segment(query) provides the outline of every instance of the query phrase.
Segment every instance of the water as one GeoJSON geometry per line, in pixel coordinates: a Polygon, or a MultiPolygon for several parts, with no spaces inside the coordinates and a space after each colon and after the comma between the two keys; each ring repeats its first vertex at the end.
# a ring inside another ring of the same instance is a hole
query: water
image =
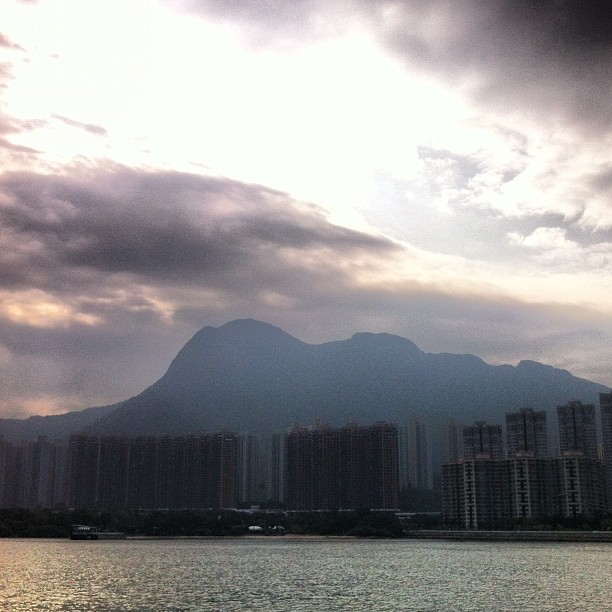
{"type": "Polygon", "coordinates": [[[280,537],[256,539],[144,540],[77,542],[65,540],[0,540],[0,611],[198,611],[408,611],[595,611],[612,610],[612,544],[446,542],[409,540],[391,541],[351,540],[298,541],[280,537]]]}

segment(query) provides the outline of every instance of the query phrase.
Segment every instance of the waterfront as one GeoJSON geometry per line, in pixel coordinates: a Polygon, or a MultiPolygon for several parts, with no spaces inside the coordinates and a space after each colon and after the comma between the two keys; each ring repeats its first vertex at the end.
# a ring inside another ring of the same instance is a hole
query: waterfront
{"type": "Polygon", "coordinates": [[[256,539],[138,540],[89,542],[14,539],[0,540],[0,609],[15,611],[198,611],[241,611],[245,610],[296,611],[340,610],[345,611],[431,610],[450,611],[553,611],[608,610],[612,599],[612,547],[609,543],[461,542],[413,540],[295,540],[288,538],[256,539]]]}

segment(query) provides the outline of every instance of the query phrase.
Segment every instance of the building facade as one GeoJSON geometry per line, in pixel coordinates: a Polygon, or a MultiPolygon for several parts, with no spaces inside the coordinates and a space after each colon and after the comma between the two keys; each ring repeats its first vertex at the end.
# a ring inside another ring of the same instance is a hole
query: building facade
{"type": "Polygon", "coordinates": [[[237,437],[232,434],[221,433],[195,436],[172,436],[127,438],[114,436],[100,437],[81,435],[70,437],[68,449],[68,472],[67,505],[72,508],[93,509],[116,509],[123,508],[146,509],[223,508],[232,508],[237,506],[237,468],[238,446],[237,437]]]}
{"type": "Polygon", "coordinates": [[[508,457],[514,457],[520,454],[527,453],[534,457],[547,457],[548,454],[546,411],[534,411],[528,408],[524,408],[518,412],[506,414],[506,429],[507,451],[508,457]]]}
{"type": "Polygon", "coordinates": [[[563,451],[556,457],[545,456],[546,419],[544,414],[526,410],[507,415],[508,458],[501,458],[497,435],[490,427],[480,423],[464,429],[465,458],[444,464],[442,474],[443,502],[443,519],[448,526],[470,529],[495,528],[510,520],[544,519],[559,516],[568,518],[601,516],[607,509],[605,465],[596,458],[596,437],[593,407],[572,402],[566,406],[559,407],[559,436],[563,451]]]}
{"type": "Polygon", "coordinates": [[[350,425],[339,428],[320,426],[313,428],[296,427],[287,435],[287,508],[294,510],[342,510],[367,508],[372,509],[397,509],[399,505],[398,462],[398,436],[396,427],[386,423],[378,423],[370,426],[350,425]]]}
{"type": "Polygon", "coordinates": [[[612,391],[609,393],[600,393],[599,397],[602,432],[602,438],[603,458],[605,470],[608,512],[612,512],[612,391]]]}
{"type": "Polygon", "coordinates": [[[559,439],[559,450],[561,455],[567,452],[574,453],[581,453],[587,458],[598,459],[597,435],[596,426],[595,408],[593,404],[583,404],[579,401],[574,400],[565,405],[557,407],[559,439]]]}
{"type": "Polygon", "coordinates": [[[463,457],[466,459],[473,459],[479,457],[493,459],[501,459],[503,456],[503,449],[502,428],[498,425],[490,425],[485,422],[476,422],[475,425],[463,427],[463,457]]]}

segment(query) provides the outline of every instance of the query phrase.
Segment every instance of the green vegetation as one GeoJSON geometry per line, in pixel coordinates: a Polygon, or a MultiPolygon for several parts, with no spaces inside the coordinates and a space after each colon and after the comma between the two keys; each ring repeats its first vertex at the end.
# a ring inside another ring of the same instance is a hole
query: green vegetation
{"type": "MultiPolygon", "coordinates": [[[[103,530],[124,532],[129,536],[154,537],[243,536],[253,532],[248,527],[255,526],[262,528],[255,533],[266,535],[301,535],[346,536],[378,538],[401,538],[405,530],[434,529],[462,529],[461,525],[444,525],[438,513],[418,513],[402,517],[402,522],[394,513],[364,510],[348,511],[288,512],[270,510],[266,511],[196,510],[119,511],[109,512],[62,510],[4,509],[0,511],[0,537],[67,538],[72,524],[86,524],[96,526],[103,530]]],[[[509,519],[489,525],[482,525],[483,529],[501,530],[540,531],[559,530],[612,531],[612,515],[597,519],[555,517],[550,519],[509,519]]]]}
{"type": "Polygon", "coordinates": [[[87,524],[96,526],[103,530],[124,532],[131,536],[168,537],[209,536],[240,536],[249,534],[249,526],[257,526],[263,529],[257,533],[268,535],[281,533],[309,535],[323,535],[373,537],[401,537],[403,530],[399,521],[393,513],[363,511],[331,512],[303,512],[261,511],[247,512],[220,510],[143,511],[139,512],[118,511],[114,512],[33,510],[26,509],[0,510],[0,537],[68,537],[71,524],[87,524]]]}

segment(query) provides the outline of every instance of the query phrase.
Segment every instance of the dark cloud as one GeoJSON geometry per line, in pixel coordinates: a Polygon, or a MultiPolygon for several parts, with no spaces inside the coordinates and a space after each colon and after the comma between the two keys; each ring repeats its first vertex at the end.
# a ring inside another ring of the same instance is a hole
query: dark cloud
{"type": "Polygon", "coordinates": [[[185,0],[177,3],[186,10],[242,24],[245,35],[258,44],[291,44],[341,31],[354,19],[368,21],[381,41],[412,68],[470,92],[478,102],[504,114],[524,113],[545,120],[565,120],[591,130],[609,126],[612,114],[612,22],[609,18],[609,3],[604,0],[517,0],[400,0],[393,2],[379,2],[371,0],[289,1],[249,1],[185,0]]]}
{"type": "Polygon", "coordinates": [[[416,281],[377,282],[377,270],[385,270],[385,262],[404,252],[389,240],[331,225],[318,207],[296,202],[284,193],[234,181],[173,172],[145,172],[112,167],[81,173],[80,179],[29,173],[4,174],[0,180],[0,306],[6,308],[6,299],[15,303],[0,315],[0,384],[4,390],[0,410],[5,414],[66,410],[119,401],[137,393],[160,377],[183,344],[203,325],[219,325],[236,318],[252,317],[270,322],[311,343],[346,338],[358,331],[391,332],[410,338],[426,351],[473,353],[495,363],[531,358],[563,367],[605,383],[605,372],[598,364],[610,363],[610,323],[594,312],[551,305],[528,305],[505,297],[465,295],[441,287],[438,291],[416,281]],[[65,318],[53,319],[56,303],[69,310],[65,318]],[[592,360],[580,363],[577,357],[587,354],[592,360]]]}
{"type": "Polygon", "coordinates": [[[13,246],[10,256],[6,255],[0,279],[7,286],[19,285],[46,288],[73,269],[92,274],[131,274],[152,282],[184,282],[225,283],[248,268],[269,275],[271,265],[278,274],[286,268],[283,252],[288,249],[310,253],[328,250],[334,257],[348,257],[360,251],[381,255],[398,250],[390,241],[330,224],[316,207],[296,203],[284,194],[260,187],[227,180],[176,173],[141,173],[122,169],[115,172],[100,173],[83,180],[19,173],[5,175],[0,181],[0,190],[7,203],[0,210],[0,220],[4,242],[13,246]]]}
{"type": "Polygon", "coordinates": [[[610,18],[610,3],[606,0],[506,0],[500,3],[500,15],[503,22],[514,23],[517,30],[529,33],[531,39],[535,41],[535,45],[540,51],[557,55],[563,58],[568,55],[588,55],[607,51],[612,45],[612,22],[610,18]]]}
{"type": "Polygon", "coordinates": [[[605,2],[513,2],[501,1],[484,2],[466,0],[452,3],[412,1],[403,3],[406,10],[402,19],[391,25],[383,36],[393,50],[414,67],[444,79],[454,85],[468,86],[477,100],[503,113],[522,112],[544,120],[561,118],[589,128],[608,124],[611,116],[612,38],[608,19],[601,18],[605,2]],[[440,34],[433,34],[435,24],[442,21],[440,34]],[[419,27],[411,27],[414,19],[419,27]]]}
{"type": "Polygon", "coordinates": [[[295,201],[281,192],[229,180],[169,172],[148,173],[115,168],[82,174],[80,179],[18,172],[0,177],[0,380],[5,391],[0,411],[14,401],[13,415],[39,395],[58,398],[66,409],[119,400],[138,392],[161,375],[178,349],[201,325],[247,316],[269,319],[275,310],[287,311],[292,303],[343,302],[342,288],[350,286],[353,274],[384,258],[395,256],[400,249],[388,240],[329,224],[319,208],[295,201]]]}
{"type": "Polygon", "coordinates": [[[106,136],[108,134],[106,129],[103,127],[98,125],[80,122],[69,118],[54,114],[52,117],[72,127],[74,127],[96,135],[106,136]]]}

